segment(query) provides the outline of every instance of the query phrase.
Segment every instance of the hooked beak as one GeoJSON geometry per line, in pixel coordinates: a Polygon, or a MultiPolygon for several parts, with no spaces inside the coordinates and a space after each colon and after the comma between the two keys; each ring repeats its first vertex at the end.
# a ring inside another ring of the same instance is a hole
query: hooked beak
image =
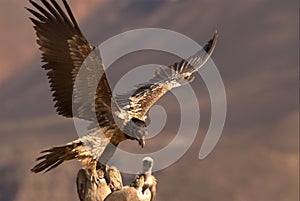
{"type": "Polygon", "coordinates": [[[139,144],[142,148],[145,146],[145,138],[143,137],[138,140],[139,144]]]}

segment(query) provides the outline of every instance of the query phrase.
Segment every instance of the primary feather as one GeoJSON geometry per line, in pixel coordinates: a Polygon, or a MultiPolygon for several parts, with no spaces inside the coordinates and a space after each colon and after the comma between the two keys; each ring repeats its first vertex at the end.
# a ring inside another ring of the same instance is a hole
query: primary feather
{"type": "Polygon", "coordinates": [[[115,101],[104,70],[99,51],[95,46],[90,45],[82,33],[70,8],[66,0],[62,0],[65,10],[54,0],[41,0],[41,4],[30,0],[29,1],[35,9],[26,8],[34,17],[30,18],[34,25],[37,37],[37,42],[42,53],[43,68],[46,70],[57,112],[61,115],[67,117],[74,117],[90,121],[89,132],[86,136],[73,141],[65,145],[48,149],[42,152],[43,155],[37,158],[38,164],[32,168],[33,172],[49,171],[67,160],[75,159],[81,162],[84,167],[88,169],[96,169],[98,160],[102,160],[105,163],[111,158],[119,143],[127,139],[136,139],[142,147],[145,145],[144,138],[147,133],[145,126],[146,114],[156,101],[173,88],[181,86],[192,81],[194,72],[199,68],[204,65],[212,53],[215,47],[217,38],[217,32],[204,48],[189,58],[183,60],[167,67],[158,67],[152,79],[142,84],[138,85],[137,89],[128,94],[117,96],[115,101]]]}

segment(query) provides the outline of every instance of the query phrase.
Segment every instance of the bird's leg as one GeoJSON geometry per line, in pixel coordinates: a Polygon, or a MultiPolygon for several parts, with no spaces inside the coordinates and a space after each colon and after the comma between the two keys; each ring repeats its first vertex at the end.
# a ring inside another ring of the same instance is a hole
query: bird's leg
{"type": "Polygon", "coordinates": [[[109,169],[109,166],[107,165],[109,161],[113,156],[116,150],[118,145],[117,144],[109,143],[106,147],[102,154],[97,162],[97,168],[101,169],[103,171],[105,180],[107,180],[106,181],[108,185],[110,181],[108,177],[107,173],[109,169]]]}
{"type": "Polygon", "coordinates": [[[89,176],[90,174],[90,180],[91,182],[96,184],[97,185],[99,181],[99,179],[100,179],[96,170],[97,169],[87,169],[88,173],[89,176]]]}
{"type": "Polygon", "coordinates": [[[97,164],[96,169],[98,173],[100,179],[102,178],[106,179],[107,172],[109,168],[109,166],[107,165],[105,165],[101,163],[98,161],[97,160],[97,164]]]}
{"type": "Polygon", "coordinates": [[[101,175],[103,179],[103,174],[101,174],[101,172],[98,173],[97,170],[97,161],[91,161],[87,164],[89,165],[85,167],[86,173],[89,178],[90,182],[96,184],[97,186],[100,181],[101,177],[101,175]]]}

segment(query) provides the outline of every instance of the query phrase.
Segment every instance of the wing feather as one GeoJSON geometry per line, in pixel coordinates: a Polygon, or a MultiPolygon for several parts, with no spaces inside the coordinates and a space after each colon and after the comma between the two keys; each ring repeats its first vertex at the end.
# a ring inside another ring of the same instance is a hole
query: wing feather
{"type": "Polygon", "coordinates": [[[145,83],[136,86],[137,89],[133,91],[126,94],[116,96],[116,100],[119,106],[123,109],[129,112],[130,116],[140,119],[145,120],[145,116],[148,111],[156,101],[166,93],[173,88],[181,86],[192,81],[194,78],[192,74],[205,64],[212,54],[216,44],[217,38],[217,34],[215,31],[213,38],[199,51],[194,55],[188,58],[167,67],[161,66],[156,70],[152,79],[145,83]]]}
{"type": "Polygon", "coordinates": [[[58,114],[68,117],[77,117],[82,119],[96,121],[94,114],[96,112],[96,118],[101,121],[102,116],[107,116],[111,111],[111,105],[112,95],[110,87],[105,74],[100,55],[96,48],[90,45],[82,33],[69,6],[65,0],[62,0],[66,11],[66,13],[55,0],[45,1],[47,0],[41,0],[42,6],[31,0],[29,1],[36,9],[26,8],[35,18],[30,18],[34,25],[38,39],[37,42],[42,52],[42,62],[44,62],[43,68],[47,71],[47,75],[49,80],[55,106],[58,114]],[[82,66],[84,67],[82,75],[78,77],[78,73],[82,66]]]}

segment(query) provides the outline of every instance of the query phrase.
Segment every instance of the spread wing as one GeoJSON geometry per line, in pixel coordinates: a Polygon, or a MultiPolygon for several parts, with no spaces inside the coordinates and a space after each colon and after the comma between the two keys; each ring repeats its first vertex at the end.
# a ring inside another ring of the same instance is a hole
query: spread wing
{"type": "Polygon", "coordinates": [[[217,38],[217,32],[215,32],[213,37],[203,48],[194,55],[188,58],[167,67],[162,66],[157,69],[152,79],[145,83],[138,85],[136,90],[123,95],[117,95],[116,100],[119,106],[123,109],[129,112],[129,114],[133,117],[144,120],[146,118],[145,116],[148,111],[157,100],[166,93],[173,88],[181,86],[192,81],[194,77],[192,74],[205,64],[212,54],[216,44],[217,38]]]}
{"type": "Polygon", "coordinates": [[[95,122],[96,118],[104,125],[108,124],[108,120],[113,120],[111,113],[112,95],[110,87],[105,75],[100,56],[96,48],[90,45],[80,30],[78,25],[66,1],[62,0],[66,11],[65,13],[55,0],[41,0],[43,7],[35,2],[30,0],[30,2],[36,9],[25,8],[36,17],[30,18],[34,25],[38,39],[37,42],[42,52],[42,60],[44,63],[43,68],[47,71],[47,75],[50,83],[51,91],[53,91],[53,97],[58,114],[68,117],[76,117],[87,120],[91,120],[95,122]]]}

